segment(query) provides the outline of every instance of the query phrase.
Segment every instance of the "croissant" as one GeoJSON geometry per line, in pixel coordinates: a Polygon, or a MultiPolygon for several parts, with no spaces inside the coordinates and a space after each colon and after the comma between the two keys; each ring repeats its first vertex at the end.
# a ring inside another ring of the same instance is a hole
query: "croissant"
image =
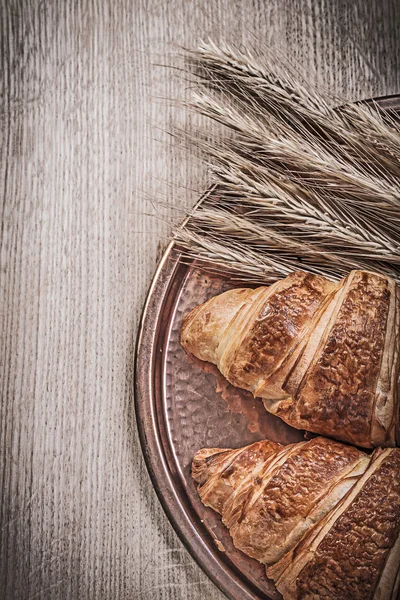
{"type": "Polygon", "coordinates": [[[366,271],[353,271],[337,285],[323,277],[298,271],[268,287],[230,290],[193,309],[184,320],[181,333],[182,346],[200,359],[214,363],[229,382],[262,398],[266,409],[294,427],[325,435],[363,447],[395,446],[398,438],[399,406],[397,390],[400,360],[399,345],[400,335],[399,292],[393,279],[366,271]]]}
{"type": "Polygon", "coordinates": [[[341,598],[348,600],[395,600],[399,586],[400,540],[400,449],[377,449],[372,456],[357,449],[326,438],[318,437],[309,441],[285,446],[265,440],[237,450],[225,449],[202,449],[195,455],[192,466],[192,476],[199,485],[198,492],[204,504],[219,512],[232,537],[234,545],[248,555],[267,565],[267,573],[276,583],[285,600],[334,600],[341,598]]]}
{"type": "Polygon", "coordinates": [[[317,525],[308,532],[298,545],[275,565],[267,569],[268,576],[275,580],[276,586],[286,600],[314,599],[318,598],[331,599],[342,598],[348,600],[398,600],[400,584],[400,449],[375,450],[368,469],[351,490],[317,525]]]}
{"type": "Polygon", "coordinates": [[[329,511],[353,485],[355,480],[364,472],[369,463],[369,457],[361,451],[326,438],[318,437],[309,441],[285,446],[268,441],[257,442],[250,446],[236,450],[204,449],[197,453],[192,463],[192,477],[200,484],[198,490],[202,502],[221,514],[223,523],[229,528],[235,546],[253,558],[267,564],[275,563],[298,542],[306,531],[329,511]]]}

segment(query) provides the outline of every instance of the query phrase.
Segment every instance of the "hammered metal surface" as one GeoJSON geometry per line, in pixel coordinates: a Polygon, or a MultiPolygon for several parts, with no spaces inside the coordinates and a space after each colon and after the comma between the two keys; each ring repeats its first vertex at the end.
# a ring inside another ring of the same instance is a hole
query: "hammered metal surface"
{"type": "Polygon", "coordinates": [[[236,448],[266,438],[284,443],[302,440],[302,433],[291,428],[278,418],[266,412],[260,399],[254,399],[249,392],[232,387],[213,365],[198,360],[184,351],[180,344],[180,330],[184,316],[194,307],[211,297],[234,286],[229,281],[208,274],[203,271],[188,268],[179,288],[170,291],[174,296],[168,320],[163,323],[165,328],[162,403],[170,445],[178,473],[189,500],[202,523],[205,535],[209,535],[214,539],[217,552],[224,552],[226,561],[240,572],[256,588],[260,598],[280,598],[272,583],[267,580],[264,567],[234,548],[228,531],[222,524],[219,516],[211,510],[204,507],[200,501],[193,481],[190,475],[190,467],[193,456],[202,447],[236,448]]]}

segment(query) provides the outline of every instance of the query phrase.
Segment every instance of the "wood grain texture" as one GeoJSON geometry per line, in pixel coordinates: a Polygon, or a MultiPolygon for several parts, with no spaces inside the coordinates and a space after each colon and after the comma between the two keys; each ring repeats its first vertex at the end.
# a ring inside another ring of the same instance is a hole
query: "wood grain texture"
{"type": "Polygon", "coordinates": [[[207,174],[195,158],[177,149],[167,132],[176,124],[185,126],[194,120],[170,99],[186,98],[190,90],[179,74],[159,65],[176,64],[177,45],[193,46],[207,34],[249,44],[258,39],[291,55],[315,77],[321,77],[333,92],[352,99],[400,92],[400,6],[398,1],[260,0],[197,0],[135,0],[11,0],[0,3],[1,144],[0,185],[2,202],[0,287],[1,291],[0,540],[0,598],[31,600],[219,599],[223,596],[197,567],[178,540],[157,501],[143,463],[134,418],[132,400],[132,373],[135,336],[143,303],[156,263],[158,246],[206,184],[207,174]]]}

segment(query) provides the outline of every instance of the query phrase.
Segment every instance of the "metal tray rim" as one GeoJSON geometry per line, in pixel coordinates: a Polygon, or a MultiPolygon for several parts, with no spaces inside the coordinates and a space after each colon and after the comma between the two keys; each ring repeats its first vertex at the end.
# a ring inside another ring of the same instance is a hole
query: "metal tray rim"
{"type": "Polygon", "coordinates": [[[206,574],[225,595],[233,600],[259,600],[259,596],[251,591],[235,572],[222,565],[216,552],[206,544],[190,517],[189,506],[184,506],[179,497],[177,487],[171,476],[158,429],[154,408],[153,369],[148,368],[154,359],[154,345],[157,334],[157,321],[149,317],[159,312],[179,262],[179,254],[172,258],[172,252],[176,244],[172,241],[167,247],[154,275],[145,303],[139,328],[135,356],[135,411],[140,441],[148,473],[164,511],[182,543],[206,574]]]}

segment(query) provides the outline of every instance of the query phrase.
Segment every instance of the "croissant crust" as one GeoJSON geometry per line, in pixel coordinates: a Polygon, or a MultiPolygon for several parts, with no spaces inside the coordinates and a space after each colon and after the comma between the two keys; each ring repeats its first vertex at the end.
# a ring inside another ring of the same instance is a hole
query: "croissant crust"
{"type": "Polygon", "coordinates": [[[399,419],[399,404],[397,390],[400,360],[399,355],[399,291],[391,278],[365,271],[353,271],[337,285],[322,277],[298,271],[268,287],[230,290],[195,308],[184,320],[181,335],[182,345],[200,359],[215,363],[229,382],[262,398],[266,409],[298,429],[304,429],[364,447],[395,446],[399,419]]]}
{"type": "Polygon", "coordinates": [[[192,474],[203,502],[221,514],[223,522],[229,528],[235,547],[266,565],[268,576],[273,579],[284,600],[336,600],[340,598],[348,600],[396,600],[399,591],[400,537],[400,449],[378,449],[371,455],[329,439],[318,437],[309,441],[285,446],[267,441],[262,441],[237,450],[225,449],[204,449],[197,453],[193,461],[192,474]]]}

